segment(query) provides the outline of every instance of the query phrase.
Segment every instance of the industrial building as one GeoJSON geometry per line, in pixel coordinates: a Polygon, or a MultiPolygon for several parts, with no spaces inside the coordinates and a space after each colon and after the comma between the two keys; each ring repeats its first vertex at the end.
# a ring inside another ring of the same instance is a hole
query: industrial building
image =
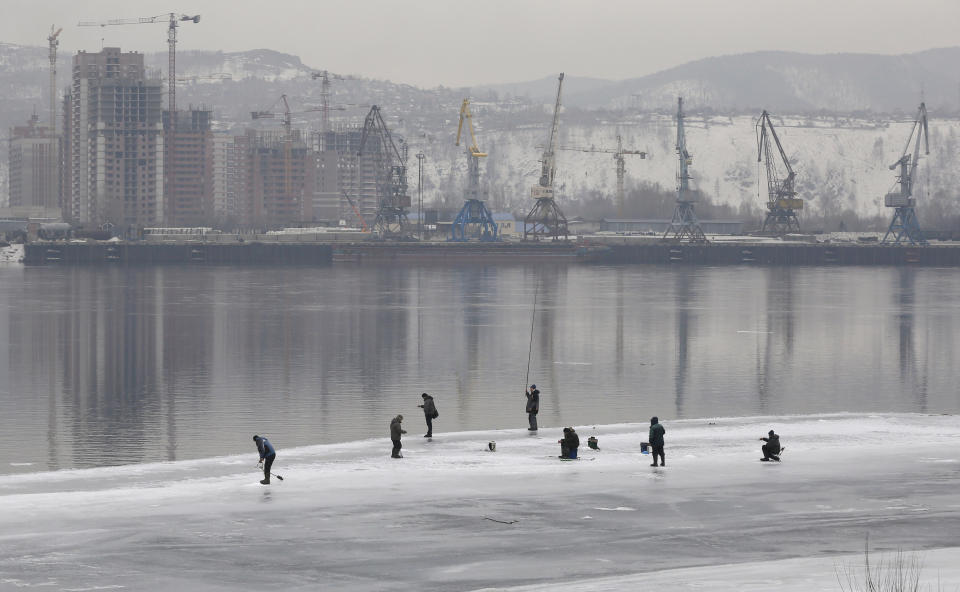
{"type": "Polygon", "coordinates": [[[65,119],[65,142],[69,144],[70,177],[64,198],[66,214],[71,222],[88,226],[149,226],[161,223],[165,212],[163,200],[163,159],[162,89],[160,80],[146,76],[143,55],[135,52],[122,53],[120,48],[105,48],[97,53],[80,52],[73,57],[72,84],[68,99],[69,111],[65,119]]]}

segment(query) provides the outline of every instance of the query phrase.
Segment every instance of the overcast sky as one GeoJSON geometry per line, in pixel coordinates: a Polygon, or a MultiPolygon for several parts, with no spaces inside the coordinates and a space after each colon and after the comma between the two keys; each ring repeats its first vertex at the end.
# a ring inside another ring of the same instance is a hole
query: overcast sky
{"type": "Polygon", "coordinates": [[[45,46],[51,23],[63,27],[61,51],[100,50],[101,44],[145,52],[166,51],[166,27],[161,24],[78,28],[77,21],[153,16],[169,12],[201,14],[201,23],[184,23],[178,35],[179,49],[210,49],[228,51],[268,48],[300,56],[308,66],[337,73],[384,79],[426,87],[525,81],[565,71],[568,75],[618,79],[640,76],[700,58],[759,50],[781,50],[820,53],[853,52],[902,54],[931,48],[960,45],[960,0],[487,0],[468,2],[449,0],[177,0],[0,0],[5,13],[0,22],[0,42],[45,46]]]}

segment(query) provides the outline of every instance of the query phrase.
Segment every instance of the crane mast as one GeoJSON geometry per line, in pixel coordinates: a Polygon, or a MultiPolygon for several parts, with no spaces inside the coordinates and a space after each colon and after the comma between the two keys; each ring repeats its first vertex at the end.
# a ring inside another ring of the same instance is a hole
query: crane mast
{"type": "Polygon", "coordinates": [[[538,240],[542,237],[550,237],[554,240],[559,240],[568,234],[567,221],[554,199],[555,154],[559,123],[559,116],[561,105],[561,93],[564,75],[560,72],[554,110],[548,142],[541,159],[542,167],[538,184],[531,189],[531,196],[537,201],[525,218],[524,223],[524,240],[538,240]]]}
{"type": "Polygon", "coordinates": [[[796,198],[795,181],[795,174],[772,123],[768,112],[764,110],[757,122],[756,127],[758,142],[758,162],[765,161],[768,193],[767,211],[761,232],[779,236],[793,232],[799,232],[800,228],[797,211],[803,208],[803,200],[796,198]],[[778,169],[777,155],[786,175],[782,177],[778,169]],[[776,154],[772,151],[771,142],[776,148],[776,154]]]}
{"type": "Polygon", "coordinates": [[[498,225],[494,222],[492,214],[480,198],[480,182],[479,159],[488,156],[478,148],[468,98],[462,101],[455,145],[459,146],[465,121],[470,135],[470,145],[465,147],[468,160],[468,173],[465,204],[455,218],[451,228],[450,241],[463,242],[475,238],[481,241],[499,241],[498,225]]]}
{"type": "Polygon", "coordinates": [[[373,105],[366,116],[357,156],[361,158],[366,154],[378,159],[377,183],[379,198],[378,208],[374,228],[380,238],[404,240],[411,237],[408,231],[409,221],[405,210],[411,206],[411,200],[407,192],[407,186],[405,148],[402,156],[395,143],[377,105],[373,105]],[[379,149],[373,152],[367,144],[375,137],[379,149]]]}
{"type": "Polygon", "coordinates": [[[692,164],[692,157],[687,148],[685,134],[683,106],[683,98],[678,96],[676,150],[678,157],[677,190],[676,204],[672,220],[665,233],[663,238],[696,243],[703,243],[708,242],[697,219],[694,209],[695,199],[690,190],[689,183],[690,179],[689,168],[692,164]]]}
{"type": "Polygon", "coordinates": [[[925,103],[921,102],[918,112],[901,157],[889,167],[891,171],[900,168],[895,185],[899,184],[899,190],[885,195],[884,206],[895,208],[894,215],[882,242],[900,245],[903,240],[914,244],[928,245],[917,220],[915,209],[916,201],[913,195],[913,188],[916,182],[916,175],[920,157],[921,137],[924,145],[924,154],[929,155],[928,121],[925,103]],[[910,153],[911,142],[915,143],[910,153]]]}
{"type": "Polygon", "coordinates": [[[624,214],[625,190],[624,192],[625,170],[625,155],[639,155],[641,159],[646,159],[647,151],[629,150],[623,149],[622,137],[617,135],[617,149],[589,148],[585,148],[562,146],[558,147],[561,150],[577,151],[591,153],[608,153],[613,154],[613,158],[616,164],[617,188],[616,198],[617,212],[618,217],[622,218],[624,214]]]}
{"type": "Polygon", "coordinates": [[[50,153],[51,157],[49,173],[50,177],[49,186],[52,196],[46,204],[50,205],[55,198],[59,202],[58,163],[61,154],[58,148],[58,143],[56,113],[56,70],[57,50],[59,43],[59,36],[63,29],[59,28],[55,30],[51,24],[51,33],[48,37],[48,55],[50,67],[50,85],[49,89],[50,95],[49,99],[50,153]]]}

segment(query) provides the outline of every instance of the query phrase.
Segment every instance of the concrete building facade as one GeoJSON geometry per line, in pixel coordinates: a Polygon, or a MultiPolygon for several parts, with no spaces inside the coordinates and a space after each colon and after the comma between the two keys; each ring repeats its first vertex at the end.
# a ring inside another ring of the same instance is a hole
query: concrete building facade
{"type": "Polygon", "coordinates": [[[269,132],[249,130],[245,135],[235,138],[236,149],[243,157],[240,168],[245,179],[241,182],[239,205],[240,223],[245,226],[263,229],[271,229],[313,221],[313,200],[317,179],[317,161],[314,150],[302,141],[299,133],[295,130],[288,136],[282,132],[269,132]]]}
{"type": "Polygon", "coordinates": [[[212,111],[205,109],[192,109],[176,112],[176,126],[171,126],[169,110],[163,112],[165,145],[164,168],[164,224],[169,227],[187,227],[210,226],[214,223],[214,142],[211,125],[212,111]]]}
{"type": "Polygon", "coordinates": [[[9,196],[8,205],[12,208],[31,208],[51,210],[60,208],[59,173],[59,139],[54,136],[50,127],[38,124],[38,118],[35,114],[24,126],[14,127],[10,132],[8,152],[9,162],[9,196]]]}
{"type": "Polygon", "coordinates": [[[154,226],[163,223],[165,212],[163,179],[164,145],[162,117],[162,88],[160,80],[147,78],[143,55],[135,52],[122,53],[119,48],[105,48],[97,53],[80,52],[73,57],[72,83],[69,99],[69,122],[65,127],[69,132],[70,184],[65,199],[71,222],[87,226],[154,226]]]}

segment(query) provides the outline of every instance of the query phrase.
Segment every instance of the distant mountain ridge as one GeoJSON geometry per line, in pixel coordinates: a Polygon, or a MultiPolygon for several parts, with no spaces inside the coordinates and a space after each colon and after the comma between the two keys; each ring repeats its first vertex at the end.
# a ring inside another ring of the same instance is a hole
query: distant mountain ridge
{"type": "MultiPolygon", "coordinates": [[[[956,69],[960,59],[960,47],[949,47],[902,55],[887,55],[844,53],[820,55],[777,51],[765,51],[701,59],[652,74],[617,82],[572,76],[565,79],[564,104],[584,108],[630,108],[643,111],[662,110],[682,94],[690,108],[727,112],[755,111],[764,108],[779,112],[798,114],[821,112],[848,113],[891,113],[912,110],[923,98],[932,110],[956,112],[960,109],[960,75],[956,69]]],[[[479,86],[474,89],[528,96],[531,100],[550,101],[556,90],[556,76],[513,84],[479,86]]]]}

